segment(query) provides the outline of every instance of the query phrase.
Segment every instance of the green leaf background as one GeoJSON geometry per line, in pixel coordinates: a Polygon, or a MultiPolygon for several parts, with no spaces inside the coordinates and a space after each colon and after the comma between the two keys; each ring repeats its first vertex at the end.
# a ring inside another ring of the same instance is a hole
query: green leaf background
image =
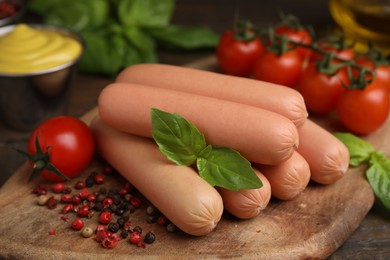
{"type": "Polygon", "coordinates": [[[90,73],[110,76],[114,76],[122,69],[128,66],[139,63],[158,63],[157,48],[163,48],[171,50],[191,50],[203,48],[215,48],[218,41],[218,35],[208,28],[200,26],[191,27],[172,25],[170,21],[175,7],[175,0],[71,0],[32,0],[28,3],[31,10],[41,16],[44,23],[64,27],[79,33],[84,39],[86,48],[79,65],[80,71],[90,73]]]}

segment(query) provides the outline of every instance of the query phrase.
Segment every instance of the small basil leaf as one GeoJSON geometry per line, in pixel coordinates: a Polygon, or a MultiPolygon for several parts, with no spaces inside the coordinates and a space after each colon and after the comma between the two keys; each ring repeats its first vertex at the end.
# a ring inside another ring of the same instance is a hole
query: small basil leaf
{"type": "Polygon", "coordinates": [[[364,140],[350,133],[346,133],[336,132],[338,133],[334,133],[334,134],[339,140],[345,144],[349,151],[350,155],[350,165],[353,166],[357,166],[364,162],[368,161],[370,157],[370,156],[375,150],[373,146],[364,140]]]}
{"type": "Polygon", "coordinates": [[[200,153],[197,162],[197,166],[200,176],[213,186],[218,186],[230,190],[253,189],[262,187],[262,183],[255,173],[250,163],[235,150],[225,147],[213,147],[209,146],[200,153]]]}
{"type": "Polygon", "coordinates": [[[168,24],[171,17],[173,13],[175,2],[174,0],[118,0],[117,11],[118,17],[120,22],[126,26],[139,26],[143,27],[164,26],[168,24]]]}
{"type": "Polygon", "coordinates": [[[370,166],[366,172],[366,176],[375,194],[384,205],[386,208],[390,209],[390,159],[385,157],[382,153],[373,153],[370,160],[370,166]]]}
{"type": "Polygon", "coordinates": [[[179,115],[165,112],[155,108],[152,108],[150,113],[152,121],[152,136],[158,145],[161,152],[167,156],[170,160],[179,165],[191,165],[195,163],[197,159],[198,153],[206,147],[206,143],[204,135],[200,133],[198,129],[192,124],[179,115]]]}
{"type": "Polygon", "coordinates": [[[160,47],[170,50],[187,50],[207,48],[214,48],[217,44],[219,40],[219,36],[213,31],[206,27],[196,26],[190,26],[168,25],[170,26],[149,28],[147,30],[155,39],[160,47]]]}

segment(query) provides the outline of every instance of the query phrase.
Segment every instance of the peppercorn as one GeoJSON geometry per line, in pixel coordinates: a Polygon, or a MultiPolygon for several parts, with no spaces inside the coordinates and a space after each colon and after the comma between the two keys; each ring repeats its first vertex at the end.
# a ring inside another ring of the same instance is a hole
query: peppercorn
{"type": "Polygon", "coordinates": [[[154,233],[150,231],[148,232],[147,232],[144,238],[144,242],[148,244],[152,244],[155,241],[156,237],[154,233]]]}
{"type": "Polygon", "coordinates": [[[48,200],[49,199],[47,195],[39,195],[39,196],[37,200],[37,204],[42,206],[46,204],[48,200]]]}
{"type": "Polygon", "coordinates": [[[115,212],[117,210],[117,206],[114,204],[110,205],[109,207],[111,211],[111,212],[115,212]]]}
{"type": "Polygon", "coordinates": [[[101,187],[99,191],[100,193],[104,195],[107,194],[107,189],[105,187],[101,187]]]}
{"type": "Polygon", "coordinates": [[[55,235],[56,234],[56,230],[54,229],[50,229],[49,231],[49,235],[55,235]]]}
{"type": "Polygon", "coordinates": [[[122,197],[123,197],[129,192],[124,188],[122,188],[118,190],[118,194],[122,197]]]}
{"type": "Polygon", "coordinates": [[[61,212],[61,214],[67,214],[68,212],[73,210],[73,204],[66,204],[63,208],[61,212]]]}
{"type": "Polygon", "coordinates": [[[46,204],[49,209],[53,209],[57,207],[58,201],[54,196],[52,196],[47,200],[46,204]]]}
{"type": "Polygon", "coordinates": [[[71,227],[75,230],[80,230],[84,227],[84,223],[80,218],[76,218],[71,224],[71,227]]]}
{"type": "Polygon", "coordinates": [[[108,224],[108,230],[113,233],[117,233],[118,232],[120,228],[118,223],[114,222],[112,222],[108,224]]]}
{"type": "Polygon", "coordinates": [[[107,224],[111,222],[112,217],[112,213],[110,212],[102,212],[99,217],[99,223],[103,224],[107,224]]]}
{"type": "Polygon", "coordinates": [[[69,194],[62,194],[60,198],[60,201],[63,203],[71,203],[72,201],[72,196],[69,194]]]}
{"type": "Polygon", "coordinates": [[[46,187],[39,185],[33,190],[33,193],[39,195],[37,196],[42,195],[46,195],[48,191],[46,187]]]}
{"type": "Polygon", "coordinates": [[[137,245],[142,241],[142,237],[140,233],[138,232],[132,232],[130,236],[130,243],[134,244],[138,244],[137,245]]]}
{"type": "Polygon", "coordinates": [[[126,230],[122,230],[120,236],[124,239],[128,237],[129,233],[130,232],[126,230]]]}
{"type": "Polygon", "coordinates": [[[142,234],[142,228],[139,226],[135,226],[137,227],[134,227],[132,231],[134,232],[138,232],[138,233],[142,234]]]}
{"type": "Polygon", "coordinates": [[[95,182],[94,178],[90,176],[91,177],[87,177],[87,179],[85,181],[86,187],[92,187],[95,183],[95,182]]]}
{"type": "Polygon", "coordinates": [[[134,213],[136,209],[132,204],[128,203],[127,205],[126,203],[126,211],[127,209],[130,213],[134,213]]]}
{"type": "Polygon", "coordinates": [[[151,224],[156,223],[158,218],[159,218],[159,215],[156,214],[154,215],[147,216],[147,220],[146,218],[147,223],[151,224]]]}
{"type": "Polygon", "coordinates": [[[101,211],[103,207],[102,208],[102,203],[100,202],[95,202],[95,205],[93,206],[93,210],[97,211],[101,211]]]}
{"type": "Polygon", "coordinates": [[[133,195],[131,194],[125,194],[124,198],[126,201],[130,201],[133,197],[133,195]]]}
{"type": "Polygon", "coordinates": [[[94,233],[93,229],[89,227],[84,227],[82,230],[81,235],[86,238],[87,238],[91,237],[94,233]]]}
{"type": "Polygon", "coordinates": [[[93,179],[94,177],[94,182],[99,185],[100,183],[101,185],[104,181],[104,180],[103,176],[97,174],[97,175],[94,176],[93,179]]]}
{"type": "Polygon", "coordinates": [[[120,208],[115,211],[115,215],[120,216],[121,216],[125,213],[125,209],[121,208],[120,208]]]}
{"type": "Polygon", "coordinates": [[[94,202],[96,200],[96,196],[93,194],[89,194],[87,198],[88,201],[90,202],[94,202]]]}
{"type": "Polygon", "coordinates": [[[124,186],[128,193],[130,193],[133,189],[133,185],[131,183],[127,182],[125,184],[125,186],[124,186]]]}
{"type": "Polygon", "coordinates": [[[81,199],[82,200],[86,200],[90,194],[90,192],[86,189],[85,188],[83,189],[79,192],[79,196],[81,199]]]}
{"type": "Polygon", "coordinates": [[[175,232],[176,231],[176,227],[173,223],[169,223],[166,227],[166,230],[169,232],[175,232]]]}
{"type": "Polygon", "coordinates": [[[102,203],[103,203],[103,208],[107,208],[111,206],[112,204],[113,206],[113,202],[112,198],[106,197],[108,198],[104,199],[102,203]]]}
{"type": "Polygon", "coordinates": [[[131,231],[131,222],[130,221],[126,221],[123,226],[123,229],[129,231],[131,231]]]}
{"type": "Polygon", "coordinates": [[[72,203],[73,205],[77,205],[81,203],[81,198],[77,195],[73,195],[72,198],[72,203]]]}
{"type": "Polygon", "coordinates": [[[126,221],[124,218],[119,218],[118,217],[117,222],[120,228],[123,228],[123,226],[126,221]]]}
{"type": "Polygon", "coordinates": [[[63,182],[57,182],[55,183],[51,186],[51,190],[55,193],[61,193],[65,190],[65,186],[63,182]]]}
{"type": "Polygon", "coordinates": [[[133,207],[138,208],[141,206],[141,200],[138,198],[132,198],[130,201],[131,205],[133,205],[133,207]]]}
{"type": "Polygon", "coordinates": [[[146,213],[149,215],[154,215],[158,213],[158,210],[153,205],[149,205],[146,209],[146,213]]]}
{"type": "Polygon", "coordinates": [[[67,186],[68,187],[65,187],[64,191],[61,193],[66,194],[70,194],[72,192],[72,188],[67,186]]]}
{"type": "Polygon", "coordinates": [[[85,206],[78,207],[77,211],[77,215],[80,217],[88,217],[90,208],[88,205],[83,205],[85,206]]]}
{"type": "Polygon", "coordinates": [[[157,220],[157,224],[158,224],[162,226],[164,226],[168,224],[168,221],[164,215],[160,215],[157,220]]]}
{"type": "Polygon", "coordinates": [[[83,181],[77,181],[74,186],[74,188],[80,190],[85,188],[86,187],[86,183],[83,181]]]}

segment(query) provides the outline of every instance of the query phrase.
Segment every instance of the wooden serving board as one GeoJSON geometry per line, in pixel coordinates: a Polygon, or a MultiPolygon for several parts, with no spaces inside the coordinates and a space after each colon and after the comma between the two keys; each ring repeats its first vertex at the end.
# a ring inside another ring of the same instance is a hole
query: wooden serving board
{"type": "MultiPolygon", "coordinates": [[[[302,194],[292,201],[280,201],[272,198],[270,205],[257,217],[251,220],[239,220],[225,213],[216,230],[205,237],[194,237],[179,231],[172,234],[156,224],[147,224],[144,209],[137,210],[131,217],[132,223],[141,225],[144,229],[153,231],[156,235],[156,241],[145,248],[138,248],[127,241],[121,241],[115,249],[105,249],[91,238],[82,238],[78,232],[71,230],[70,223],[60,219],[59,208],[52,210],[36,204],[37,197],[30,192],[39,184],[50,185],[41,179],[37,179],[32,182],[27,182],[31,169],[27,163],[22,165],[0,190],[0,258],[23,259],[98,259],[110,257],[114,259],[137,258],[184,259],[215,258],[285,259],[324,259],[333,253],[351,234],[359,225],[374,203],[374,195],[364,176],[364,166],[349,170],[343,179],[332,185],[319,185],[312,183],[302,194]],[[49,229],[56,229],[56,235],[49,235],[49,229]]],[[[390,118],[381,129],[366,138],[378,149],[390,154],[390,118]]],[[[120,187],[126,181],[119,176],[106,178],[108,187],[120,187]]],[[[192,66],[208,69],[216,64],[213,59],[207,59],[192,66]]],[[[100,170],[100,163],[96,159],[80,178],[84,178],[93,170],[100,170]]],[[[331,120],[316,121],[332,130],[338,126],[331,120]]],[[[98,112],[94,109],[82,118],[87,122],[98,112]]],[[[96,226],[96,215],[86,222],[96,226]]]]}

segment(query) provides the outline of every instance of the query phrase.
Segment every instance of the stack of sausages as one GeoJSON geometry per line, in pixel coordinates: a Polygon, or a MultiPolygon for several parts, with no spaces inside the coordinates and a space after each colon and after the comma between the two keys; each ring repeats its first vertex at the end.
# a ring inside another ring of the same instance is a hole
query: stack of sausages
{"type": "Polygon", "coordinates": [[[310,180],[322,184],[330,184],[340,179],[348,169],[349,155],[347,148],[330,133],[307,118],[308,114],[302,97],[295,89],[251,79],[229,76],[207,71],[175,66],[158,64],[139,64],[127,68],[120,73],[115,82],[106,87],[99,96],[98,105],[99,115],[94,120],[91,125],[96,137],[99,153],[144,195],[169,219],[179,228],[189,234],[197,236],[205,235],[212,231],[220,220],[224,209],[239,218],[248,219],[257,216],[269,203],[271,196],[281,200],[291,200],[300,194],[307,186],[310,180]],[[251,162],[256,173],[263,183],[263,188],[233,191],[217,187],[213,187],[201,178],[193,168],[185,166],[178,166],[169,161],[160,151],[152,139],[152,124],[150,114],[151,107],[180,115],[195,125],[205,136],[207,143],[217,146],[225,146],[235,149],[251,162]]]}

